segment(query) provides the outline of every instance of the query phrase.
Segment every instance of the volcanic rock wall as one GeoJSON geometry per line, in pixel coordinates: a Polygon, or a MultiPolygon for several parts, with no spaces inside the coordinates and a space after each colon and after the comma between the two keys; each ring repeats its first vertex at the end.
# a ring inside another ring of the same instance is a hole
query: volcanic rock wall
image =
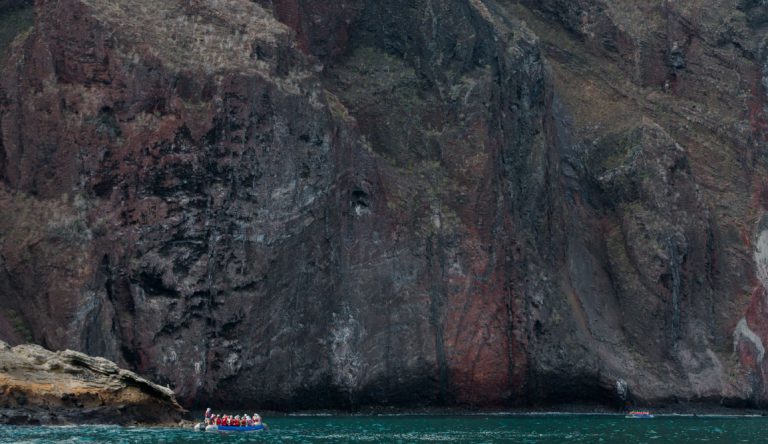
{"type": "Polygon", "coordinates": [[[747,1],[658,1],[350,0],[204,0],[188,1],[61,0],[36,2],[34,26],[21,32],[4,54],[0,99],[0,337],[14,343],[27,341],[104,356],[171,386],[185,403],[234,402],[281,408],[342,407],[370,404],[498,405],[567,402],[706,402],[753,406],[768,397],[764,383],[765,304],[766,112],[768,52],[762,39],[768,20],[765,4],[747,1]]]}

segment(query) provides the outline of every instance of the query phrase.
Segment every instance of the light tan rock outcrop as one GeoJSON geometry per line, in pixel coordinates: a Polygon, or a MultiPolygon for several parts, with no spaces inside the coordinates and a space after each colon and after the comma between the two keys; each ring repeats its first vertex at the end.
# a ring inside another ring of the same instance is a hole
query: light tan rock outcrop
{"type": "Polygon", "coordinates": [[[51,352],[37,345],[20,345],[12,348],[0,340],[0,423],[107,423],[128,424],[135,423],[158,424],[176,424],[181,421],[185,411],[176,401],[173,391],[153,383],[132,372],[120,368],[114,363],[108,360],[69,350],[58,352],[51,352]]]}

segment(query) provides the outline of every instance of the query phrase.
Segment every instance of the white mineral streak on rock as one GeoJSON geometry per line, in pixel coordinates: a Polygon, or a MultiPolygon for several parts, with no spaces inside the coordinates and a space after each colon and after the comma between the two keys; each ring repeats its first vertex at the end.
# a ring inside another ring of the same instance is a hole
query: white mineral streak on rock
{"type": "Polygon", "coordinates": [[[745,318],[742,318],[737,325],[733,334],[734,341],[733,345],[735,353],[739,344],[739,340],[743,338],[750,341],[754,346],[758,353],[758,362],[762,362],[765,354],[765,349],[762,341],[760,337],[750,329],[745,318]]]}
{"type": "Polygon", "coordinates": [[[232,374],[237,374],[241,368],[240,357],[237,353],[231,352],[227,357],[225,361],[232,374]]]}
{"type": "Polygon", "coordinates": [[[178,358],[176,351],[172,349],[168,349],[164,355],[163,360],[165,364],[169,364],[170,363],[172,364],[177,362],[178,358]]]}
{"type": "MultiPolygon", "coordinates": [[[[762,230],[759,235],[755,243],[754,250],[755,272],[758,279],[763,288],[768,288],[768,230],[762,230]]],[[[755,347],[758,353],[758,362],[762,363],[765,353],[765,349],[761,339],[748,325],[746,318],[742,317],[733,332],[733,341],[734,353],[736,352],[740,339],[744,338],[750,341],[755,347]]]]}
{"type": "Polygon", "coordinates": [[[627,399],[628,391],[628,385],[626,381],[622,379],[617,379],[616,382],[616,392],[618,396],[621,400],[625,400],[627,399]]]}
{"type": "Polygon", "coordinates": [[[760,233],[755,246],[754,257],[756,269],[756,274],[763,287],[768,289],[768,230],[764,230],[760,233]]]}
{"type": "Polygon", "coordinates": [[[334,314],[333,327],[331,333],[331,347],[332,353],[331,357],[333,368],[333,378],[335,383],[346,388],[351,389],[357,386],[357,382],[361,366],[361,358],[358,353],[354,350],[352,343],[354,343],[359,333],[359,325],[357,321],[353,316],[350,309],[346,306],[344,315],[340,315],[334,314]]]}
{"type": "Polygon", "coordinates": [[[441,216],[439,212],[435,212],[432,216],[432,222],[435,229],[440,230],[442,225],[441,216]]]}
{"type": "Polygon", "coordinates": [[[370,214],[370,210],[364,206],[357,203],[354,207],[355,215],[359,217],[369,214],[370,214]]]}

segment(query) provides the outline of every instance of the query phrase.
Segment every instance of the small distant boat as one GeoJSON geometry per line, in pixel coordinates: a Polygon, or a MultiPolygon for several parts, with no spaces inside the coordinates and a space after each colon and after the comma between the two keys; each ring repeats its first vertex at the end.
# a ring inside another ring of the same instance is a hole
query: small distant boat
{"type": "Polygon", "coordinates": [[[644,419],[649,419],[654,417],[655,416],[648,411],[630,411],[626,416],[625,414],[625,418],[644,419]]]}
{"type": "Polygon", "coordinates": [[[266,428],[263,423],[258,425],[250,426],[239,426],[209,425],[207,426],[203,423],[199,423],[194,426],[195,431],[201,431],[214,432],[218,431],[225,432],[252,432],[256,431],[265,430],[266,428]]]}
{"type": "Polygon", "coordinates": [[[205,431],[231,432],[251,432],[265,430],[263,423],[258,425],[250,426],[233,426],[213,425],[206,427],[205,431]]]}

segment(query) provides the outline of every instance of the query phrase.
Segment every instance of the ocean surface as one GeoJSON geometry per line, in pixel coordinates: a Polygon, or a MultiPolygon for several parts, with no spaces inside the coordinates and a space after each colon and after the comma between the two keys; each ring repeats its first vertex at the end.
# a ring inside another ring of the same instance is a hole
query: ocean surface
{"type": "Polygon", "coordinates": [[[0,426],[0,442],[7,443],[256,443],[517,443],[727,443],[768,443],[768,418],[763,417],[681,416],[663,416],[650,419],[627,419],[618,415],[551,415],[394,416],[292,416],[265,419],[271,430],[264,432],[238,433],[210,433],[179,429],[117,427],[113,426],[52,427],[0,426]]]}

